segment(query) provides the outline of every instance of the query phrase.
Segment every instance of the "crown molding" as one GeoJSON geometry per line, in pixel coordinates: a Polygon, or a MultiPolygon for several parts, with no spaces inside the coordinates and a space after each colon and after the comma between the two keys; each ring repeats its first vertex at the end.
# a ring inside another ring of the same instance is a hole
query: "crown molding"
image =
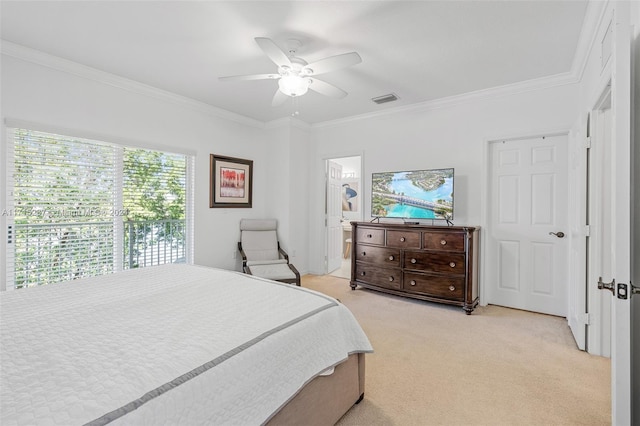
{"type": "Polygon", "coordinates": [[[361,120],[409,112],[418,112],[450,107],[475,101],[499,98],[527,92],[541,90],[566,85],[578,83],[580,81],[572,71],[551,76],[485,89],[419,103],[388,109],[381,111],[313,124],[310,126],[313,128],[331,127],[361,120]]]}
{"type": "Polygon", "coordinates": [[[504,97],[526,92],[540,90],[577,83],[581,81],[590,54],[596,41],[597,30],[603,18],[609,0],[590,0],[588,5],[572,64],[571,71],[555,75],[462,94],[348,117],[316,123],[308,123],[294,117],[287,117],[267,122],[257,120],[238,114],[186,97],[112,74],[74,62],[4,40],[0,40],[0,53],[19,59],[37,64],[157,99],[174,103],[219,118],[261,129],[273,129],[286,126],[294,127],[305,130],[338,126],[352,122],[410,112],[418,112],[450,107],[475,101],[504,97]]]}
{"type": "Polygon", "coordinates": [[[291,121],[290,117],[284,117],[279,119],[278,119],[267,122],[264,124],[265,129],[275,129],[283,127],[287,127],[290,126],[291,121]]]}
{"type": "Polygon", "coordinates": [[[294,117],[284,117],[282,118],[266,122],[263,127],[266,129],[274,129],[282,127],[290,127],[297,128],[303,130],[307,130],[311,129],[311,125],[304,121],[294,117]]]}
{"type": "Polygon", "coordinates": [[[312,128],[334,127],[356,121],[412,111],[423,111],[454,106],[473,101],[503,97],[525,92],[545,89],[563,85],[579,83],[582,79],[590,55],[596,40],[598,29],[603,21],[609,0],[590,0],[587,5],[587,9],[570,71],[555,75],[477,91],[415,104],[340,119],[311,124],[312,128]]]}
{"type": "Polygon", "coordinates": [[[596,43],[596,38],[606,12],[609,1],[590,0],[587,5],[587,9],[580,34],[576,51],[572,65],[572,73],[576,75],[579,81],[581,81],[590,55],[596,43]]]}
{"type": "Polygon", "coordinates": [[[202,102],[148,85],[87,66],[37,50],[4,40],[0,40],[0,54],[78,76],[86,79],[156,99],[173,103],[211,116],[258,128],[265,129],[265,123],[202,102]]]}
{"type": "Polygon", "coordinates": [[[290,121],[291,126],[299,129],[307,131],[311,129],[311,124],[297,118],[292,117],[290,121]]]}

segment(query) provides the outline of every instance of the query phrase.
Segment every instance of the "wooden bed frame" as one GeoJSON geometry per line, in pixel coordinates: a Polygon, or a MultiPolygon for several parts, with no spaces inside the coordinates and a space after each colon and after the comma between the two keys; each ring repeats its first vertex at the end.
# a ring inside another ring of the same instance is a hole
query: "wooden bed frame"
{"type": "Polygon", "coordinates": [[[270,426],[283,425],[333,425],[354,405],[360,402],[364,396],[365,374],[365,353],[357,353],[349,356],[347,360],[337,366],[332,374],[327,376],[318,376],[311,381],[269,419],[265,424],[270,426]]]}

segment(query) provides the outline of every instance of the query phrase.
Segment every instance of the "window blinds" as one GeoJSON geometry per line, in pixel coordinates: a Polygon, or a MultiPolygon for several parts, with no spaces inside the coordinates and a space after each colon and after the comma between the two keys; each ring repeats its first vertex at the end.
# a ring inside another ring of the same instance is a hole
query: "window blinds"
{"type": "Polygon", "coordinates": [[[116,150],[113,146],[90,141],[22,129],[13,129],[10,134],[13,163],[7,166],[13,167],[9,192],[13,204],[7,213],[13,224],[13,255],[11,268],[14,273],[13,282],[16,288],[37,284],[44,284],[88,276],[113,272],[114,236],[114,221],[116,189],[116,178],[115,174],[116,150]]]}
{"type": "Polygon", "coordinates": [[[127,148],[102,142],[22,129],[9,129],[7,164],[8,209],[2,213],[7,216],[9,235],[7,254],[7,288],[20,288],[109,273],[126,268],[190,260],[191,229],[185,225],[187,207],[186,200],[191,198],[187,163],[194,160],[187,156],[140,149],[127,148]]]}
{"type": "Polygon", "coordinates": [[[187,250],[186,243],[185,213],[187,174],[186,155],[139,149],[125,148],[123,158],[123,206],[127,213],[127,218],[124,229],[124,249],[123,268],[127,269],[165,263],[185,262],[187,250]]]}

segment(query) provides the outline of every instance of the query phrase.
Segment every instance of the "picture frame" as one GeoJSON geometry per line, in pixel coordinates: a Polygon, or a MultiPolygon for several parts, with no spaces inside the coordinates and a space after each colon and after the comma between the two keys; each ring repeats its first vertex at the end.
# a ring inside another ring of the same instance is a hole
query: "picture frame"
{"type": "Polygon", "coordinates": [[[210,154],[210,208],[252,208],[252,203],[253,161],[250,160],[210,154]]]}

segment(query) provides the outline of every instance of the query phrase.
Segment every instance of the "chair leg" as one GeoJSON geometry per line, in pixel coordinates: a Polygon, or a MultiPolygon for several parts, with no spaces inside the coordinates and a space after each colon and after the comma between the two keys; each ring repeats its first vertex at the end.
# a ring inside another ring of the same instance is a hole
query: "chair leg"
{"type": "Polygon", "coordinates": [[[347,239],[346,241],[346,245],[345,249],[344,258],[347,259],[349,255],[350,251],[351,243],[351,239],[347,239]]]}

